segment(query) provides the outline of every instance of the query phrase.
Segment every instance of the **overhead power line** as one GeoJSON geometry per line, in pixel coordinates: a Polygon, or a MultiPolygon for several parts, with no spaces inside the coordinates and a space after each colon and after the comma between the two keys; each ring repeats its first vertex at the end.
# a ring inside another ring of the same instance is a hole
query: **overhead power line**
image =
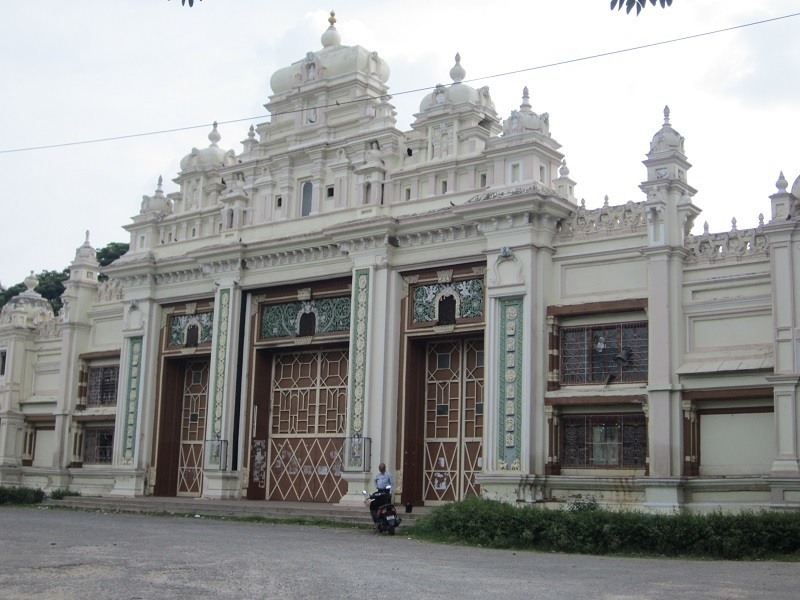
{"type": "MultiPolygon", "coordinates": [[[[778,21],[800,16],[800,12],[738,25],[636,46],[539,65],[516,70],[488,75],[465,80],[461,83],[471,83],[570,64],[676,43],[736,30],[778,21]]],[[[37,146],[0,150],[0,154],[13,153],[49,149],[114,141],[186,131],[210,127],[211,122],[195,125],[123,135],[37,146]]],[[[216,122],[220,125],[230,124],[267,118],[273,116],[291,114],[302,111],[301,108],[292,110],[216,122]]],[[[375,97],[344,101],[339,101],[320,106],[316,108],[326,108],[364,102],[375,97]]],[[[431,85],[419,88],[396,92],[382,97],[397,96],[431,90],[436,86],[431,85]]]]}

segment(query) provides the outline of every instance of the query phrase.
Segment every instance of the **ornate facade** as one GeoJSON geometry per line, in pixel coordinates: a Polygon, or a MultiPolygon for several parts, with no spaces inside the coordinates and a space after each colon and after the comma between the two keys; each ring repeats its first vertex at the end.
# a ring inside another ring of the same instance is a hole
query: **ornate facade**
{"type": "Polygon", "coordinates": [[[207,148],[190,150],[168,194],[161,179],[128,225],[130,251],[107,269],[103,283],[89,237],[76,253],[59,316],[34,290],[36,279],[0,313],[0,483],[74,489],[86,494],[151,495],[342,502],[356,502],[379,461],[396,473],[400,501],[428,505],[478,494],[510,501],[557,503],[580,498],[650,510],[800,506],[800,333],[800,228],[800,177],[791,187],[781,173],[767,212],[753,229],[691,235],[698,214],[683,139],[670,124],[669,110],[649,145],[639,200],[589,209],[580,201],[547,113],[535,113],[526,87],[518,111],[498,116],[488,88],[470,88],[458,54],[448,83],[425,95],[409,132],[398,130],[388,88],[389,66],[376,52],[342,44],[332,14],[321,48],[271,76],[270,120],[250,128],[239,153],[223,149],[215,124],[207,148]]]}

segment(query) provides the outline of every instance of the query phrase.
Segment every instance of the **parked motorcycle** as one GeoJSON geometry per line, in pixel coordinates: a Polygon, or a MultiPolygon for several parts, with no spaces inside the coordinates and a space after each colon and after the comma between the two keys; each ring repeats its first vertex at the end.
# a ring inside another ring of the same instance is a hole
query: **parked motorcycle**
{"type": "Polygon", "coordinates": [[[391,535],[395,535],[395,528],[399,526],[402,520],[397,516],[397,512],[392,502],[391,493],[391,488],[388,488],[384,491],[377,491],[369,495],[365,489],[362,493],[365,497],[365,505],[368,505],[374,522],[378,532],[385,532],[391,535]]]}

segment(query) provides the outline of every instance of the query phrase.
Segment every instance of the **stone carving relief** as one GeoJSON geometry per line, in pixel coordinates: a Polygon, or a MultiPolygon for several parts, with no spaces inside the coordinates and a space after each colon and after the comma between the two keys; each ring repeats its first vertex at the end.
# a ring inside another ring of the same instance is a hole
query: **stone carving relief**
{"type": "Polygon", "coordinates": [[[414,323],[420,323],[436,321],[438,317],[438,300],[445,295],[452,295],[456,299],[457,317],[464,318],[477,318],[483,316],[483,278],[449,283],[440,283],[420,286],[415,288],[413,294],[412,319],[414,323]]]}
{"type": "Polygon", "coordinates": [[[522,270],[522,263],[509,247],[505,246],[501,248],[501,249],[499,254],[492,265],[492,275],[489,281],[490,285],[495,286],[501,283],[500,265],[507,262],[512,262],[516,263],[517,267],[514,281],[509,283],[523,283],[522,270]]]}
{"type": "Polygon", "coordinates": [[[316,334],[350,331],[351,300],[349,296],[341,297],[263,305],[261,315],[261,338],[295,337],[299,335],[299,327],[300,317],[306,313],[314,313],[316,317],[316,334]]]}

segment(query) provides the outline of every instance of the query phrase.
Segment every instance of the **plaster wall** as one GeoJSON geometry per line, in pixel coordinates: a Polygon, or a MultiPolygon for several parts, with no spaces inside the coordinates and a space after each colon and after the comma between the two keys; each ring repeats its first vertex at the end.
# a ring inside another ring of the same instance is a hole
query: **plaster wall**
{"type": "Polygon", "coordinates": [[[731,414],[703,414],[700,420],[700,476],[747,475],[768,474],[775,456],[774,413],[731,414]]]}
{"type": "Polygon", "coordinates": [[[57,448],[58,437],[55,430],[38,429],[36,433],[35,446],[34,454],[32,464],[33,467],[52,467],[54,458],[57,448]]]}

